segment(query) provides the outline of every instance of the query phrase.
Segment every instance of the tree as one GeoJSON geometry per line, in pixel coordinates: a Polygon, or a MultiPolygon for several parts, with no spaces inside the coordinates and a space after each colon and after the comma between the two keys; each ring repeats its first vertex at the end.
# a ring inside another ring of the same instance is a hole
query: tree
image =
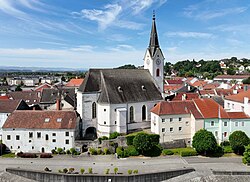
{"type": "Polygon", "coordinates": [[[245,84],[250,84],[250,77],[248,77],[248,78],[243,80],[242,83],[245,84]]]}
{"type": "Polygon", "coordinates": [[[164,70],[167,75],[171,75],[172,65],[170,62],[166,62],[164,66],[164,70]]]}
{"type": "Polygon", "coordinates": [[[215,151],[217,147],[217,143],[215,138],[212,132],[210,132],[204,129],[200,129],[202,130],[197,131],[194,136],[193,139],[192,145],[198,153],[204,155],[211,154],[215,151]]]}
{"type": "Polygon", "coordinates": [[[121,66],[116,69],[137,69],[135,65],[127,64],[122,66],[121,66]]]}
{"type": "Polygon", "coordinates": [[[22,85],[17,85],[17,88],[16,86],[15,91],[22,91],[21,86],[22,85]]]}
{"type": "Polygon", "coordinates": [[[230,144],[234,153],[241,155],[242,155],[245,149],[245,145],[246,147],[250,142],[249,137],[244,133],[246,132],[240,131],[234,131],[229,137],[230,144]]]}
{"type": "Polygon", "coordinates": [[[227,74],[230,75],[235,75],[236,73],[236,71],[232,68],[228,68],[227,70],[227,74]]]}
{"type": "Polygon", "coordinates": [[[245,147],[245,152],[243,154],[243,159],[242,160],[244,164],[249,164],[250,162],[250,145],[246,146],[245,147]]]}

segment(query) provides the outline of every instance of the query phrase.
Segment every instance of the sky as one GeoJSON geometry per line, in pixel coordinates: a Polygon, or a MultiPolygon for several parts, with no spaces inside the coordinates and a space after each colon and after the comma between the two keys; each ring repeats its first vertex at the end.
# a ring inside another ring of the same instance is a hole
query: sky
{"type": "Polygon", "coordinates": [[[156,22],[160,45],[166,61],[173,63],[186,59],[205,60],[228,58],[235,56],[239,58],[250,58],[249,44],[250,40],[250,25],[249,21],[250,17],[250,0],[69,0],[0,0],[0,66],[48,67],[83,68],[110,68],[128,64],[133,64],[137,66],[143,65],[143,57],[148,46],[152,22],[152,13],[155,9],[156,18],[156,22]]]}

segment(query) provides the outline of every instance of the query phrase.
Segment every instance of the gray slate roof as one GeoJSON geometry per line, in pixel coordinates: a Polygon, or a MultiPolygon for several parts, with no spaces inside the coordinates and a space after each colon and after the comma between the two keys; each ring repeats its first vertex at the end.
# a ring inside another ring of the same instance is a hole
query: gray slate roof
{"type": "Polygon", "coordinates": [[[42,90],[41,98],[40,103],[55,103],[57,98],[58,98],[59,92],[60,89],[61,93],[61,94],[64,99],[67,95],[73,100],[73,103],[76,99],[75,98],[75,89],[73,88],[60,88],[59,90],[57,89],[46,88],[42,90]]]}
{"type": "Polygon", "coordinates": [[[151,75],[148,70],[140,69],[90,69],[87,75],[79,89],[82,93],[100,92],[100,96],[98,102],[101,103],[106,103],[117,104],[122,103],[151,101],[158,100],[162,100],[161,94],[157,88],[151,75]]]}

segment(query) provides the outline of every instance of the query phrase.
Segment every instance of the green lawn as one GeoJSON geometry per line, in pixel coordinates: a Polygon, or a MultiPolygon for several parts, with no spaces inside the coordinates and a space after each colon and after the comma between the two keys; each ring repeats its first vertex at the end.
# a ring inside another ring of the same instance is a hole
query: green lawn
{"type": "Polygon", "coordinates": [[[9,153],[7,154],[3,154],[2,157],[5,158],[15,158],[16,157],[15,153],[9,153]]]}

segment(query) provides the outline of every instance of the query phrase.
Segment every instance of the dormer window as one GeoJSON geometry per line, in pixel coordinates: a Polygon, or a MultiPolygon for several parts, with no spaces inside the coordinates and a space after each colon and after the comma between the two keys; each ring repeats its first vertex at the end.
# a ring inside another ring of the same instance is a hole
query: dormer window
{"type": "Polygon", "coordinates": [[[118,86],[118,90],[119,92],[123,92],[121,86],[118,86]]]}
{"type": "Polygon", "coordinates": [[[30,100],[26,100],[27,104],[30,100]]]}
{"type": "Polygon", "coordinates": [[[143,91],[146,91],[146,89],[144,85],[141,86],[141,87],[143,91]]]}
{"type": "Polygon", "coordinates": [[[62,120],[62,118],[57,118],[57,122],[61,122],[62,120]]]}
{"type": "Polygon", "coordinates": [[[50,118],[45,118],[45,122],[49,122],[50,120],[50,118]]]}

